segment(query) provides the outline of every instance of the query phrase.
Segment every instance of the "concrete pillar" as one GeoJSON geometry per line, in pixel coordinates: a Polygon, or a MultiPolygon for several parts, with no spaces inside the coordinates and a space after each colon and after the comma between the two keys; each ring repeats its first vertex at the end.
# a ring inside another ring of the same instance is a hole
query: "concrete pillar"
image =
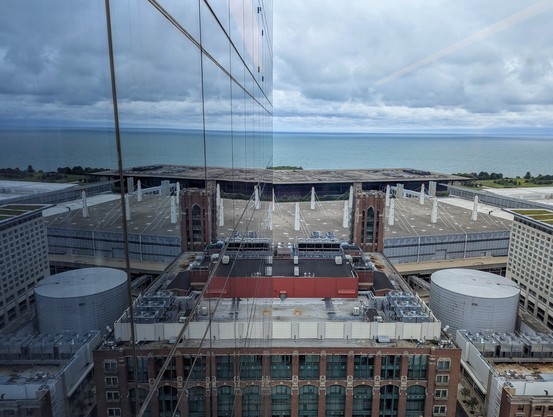
{"type": "Polygon", "coordinates": [[[313,186],[311,189],[311,195],[310,208],[311,210],[315,210],[315,189],[313,186]]]}
{"type": "Polygon", "coordinates": [[[87,205],[87,201],[86,192],[83,190],[81,194],[82,200],[82,212],[83,218],[87,218],[89,215],[88,207],[87,205]]]}
{"type": "Polygon", "coordinates": [[[421,189],[419,197],[419,203],[420,205],[424,205],[424,197],[425,189],[424,182],[421,186],[421,189]]]}

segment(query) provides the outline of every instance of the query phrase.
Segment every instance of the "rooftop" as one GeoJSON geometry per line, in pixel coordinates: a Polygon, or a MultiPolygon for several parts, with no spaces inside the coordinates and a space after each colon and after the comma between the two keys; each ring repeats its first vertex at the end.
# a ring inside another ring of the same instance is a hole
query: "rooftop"
{"type": "Polygon", "coordinates": [[[29,214],[33,213],[37,213],[46,208],[50,205],[40,204],[5,204],[0,206],[0,223],[23,216],[29,214]]]}
{"type": "MultiPolygon", "coordinates": [[[[401,180],[416,181],[424,180],[455,181],[467,180],[466,178],[441,173],[404,168],[385,169],[313,170],[269,170],[265,176],[268,182],[283,184],[347,183],[360,182],[385,182],[394,183],[401,180]]],[[[154,165],[152,166],[136,167],[128,169],[124,172],[124,176],[145,177],[163,177],[204,180],[206,178],[216,181],[226,181],[231,177],[234,181],[253,182],[258,182],[259,175],[254,175],[252,170],[240,168],[208,167],[206,172],[203,167],[174,165],[154,165]]],[[[102,171],[96,175],[117,175],[116,171],[102,171]]]]}
{"type": "Polygon", "coordinates": [[[553,227],[553,210],[543,209],[513,209],[507,211],[513,213],[517,217],[527,218],[553,227]]]}

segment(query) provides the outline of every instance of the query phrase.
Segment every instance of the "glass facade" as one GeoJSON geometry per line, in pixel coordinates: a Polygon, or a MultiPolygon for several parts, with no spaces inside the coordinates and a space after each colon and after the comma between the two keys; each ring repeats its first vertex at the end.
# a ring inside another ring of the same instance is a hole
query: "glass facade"
{"type": "Polygon", "coordinates": [[[373,388],[368,386],[358,386],[353,388],[353,406],[352,417],[372,417],[372,392],[373,388]]]}
{"type": "Polygon", "coordinates": [[[326,379],[345,379],[347,371],[347,355],[327,355],[326,379]]]}
{"type": "Polygon", "coordinates": [[[282,385],[271,388],[271,415],[274,417],[287,417],[291,416],[291,388],[287,386],[282,385]]]}

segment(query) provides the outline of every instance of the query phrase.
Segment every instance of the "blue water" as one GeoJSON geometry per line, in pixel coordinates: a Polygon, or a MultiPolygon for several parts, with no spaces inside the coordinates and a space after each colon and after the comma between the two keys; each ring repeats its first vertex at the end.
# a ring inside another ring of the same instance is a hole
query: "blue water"
{"type": "MultiPolygon", "coordinates": [[[[533,174],[553,174],[553,136],[493,136],[438,134],[359,134],[275,133],[273,140],[273,164],[301,166],[305,169],[398,168],[404,167],[448,173],[463,172],[500,172],[507,176],[523,176],[528,170],[533,174]]],[[[54,170],[58,167],[73,166],[113,168],[117,166],[114,135],[112,131],[99,129],[0,129],[0,167],[25,168],[31,164],[35,170],[54,170]]],[[[127,167],[156,164],[203,165],[205,159],[208,165],[219,166],[254,167],[270,150],[260,148],[258,143],[250,138],[239,137],[232,140],[227,133],[209,133],[206,138],[208,152],[204,159],[203,136],[199,132],[172,130],[127,130],[122,133],[123,165],[127,167]]]]}

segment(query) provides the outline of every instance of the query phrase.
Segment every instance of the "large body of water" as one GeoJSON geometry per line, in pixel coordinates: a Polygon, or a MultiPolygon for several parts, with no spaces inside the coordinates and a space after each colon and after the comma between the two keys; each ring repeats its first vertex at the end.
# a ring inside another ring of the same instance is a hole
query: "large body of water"
{"type": "MultiPolygon", "coordinates": [[[[533,174],[553,174],[553,136],[494,136],[435,134],[359,134],[275,133],[273,140],[273,164],[300,166],[306,169],[393,168],[403,167],[447,173],[466,172],[500,172],[507,176],[523,176],[528,170],[533,174]]],[[[54,170],[60,166],[116,167],[115,144],[113,131],[97,129],[79,130],[73,129],[0,129],[0,166],[24,169],[31,164],[35,170],[54,170]]],[[[129,130],[122,133],[123,163],[125,167],[160,164],[204,165],[203,137],[199,132],[168,130],[129,130]]],[[[207,137],[208,153],[205,160],[209,166],[229,166],[232,153],[234,166],[256,166],[257,161],[249,159],[251,154],[259,155],[267,150],[260,149],[250,152],[250,147],[256,143],[248,138],[235,138],[232,142],[227,133],[210,133],[207,137]]]]}

